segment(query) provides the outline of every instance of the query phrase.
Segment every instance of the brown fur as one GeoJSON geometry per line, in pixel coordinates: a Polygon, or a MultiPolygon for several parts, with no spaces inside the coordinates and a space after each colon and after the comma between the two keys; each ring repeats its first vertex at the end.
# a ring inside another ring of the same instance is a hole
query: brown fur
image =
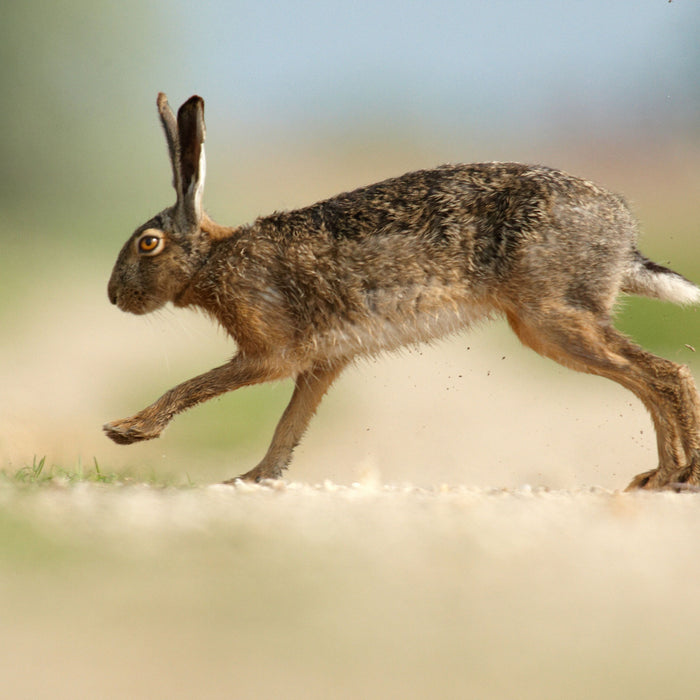
{"type": "Polygon", "coordinates": [[[109,299],[125,311],[144,314],[167,303],[201,308],[219,322],[237,343],[239,351],[230,362],[179,385],[133,417],[105,425],[109,438],[124,444],[157,437],[176,414],[196,404],[245,385],[288,377],[295,378],[295,389],[263,460],[241,478],[257,480],[280,477],[325,392],[343,369],[355,359],[438,338],[461,329],[477,319],[503,313],[524,345],[573,369],[610,378],[634,392],[650,411],[658,435],[659,468],[636,477],[630,487],[660,488],[679,483],[700,486],[700,400],[688,369],[643,351],[612,327],[611,312],[620,290],[684,303],[700,301],[700,290],[678,274],[643,258],[636,248],[636,224],[622,199],[589,182],[546,167],[507,163],[452,165],[411,173],[344,194],[297,211],[276,213],[235,229],[214,223],[202,210],[204,136],[203,101],[195,96],[182,105],[176,120],[162,94],[157,104],[170,151],[177,202],[137,229],[121,251],[109,283],[109,299]],[[154,252],[141,252],[140,237],[155,234],[160,243],[154,252]]]}
{"type": "Polygon", "coordinates": [[[220,240],[231,237],[235,233],[236,229],[235,228],[221,225],[215,222],[204,212],[203,213],[200,228],[202,232],[208,235],[211,240],[220,240]]]}

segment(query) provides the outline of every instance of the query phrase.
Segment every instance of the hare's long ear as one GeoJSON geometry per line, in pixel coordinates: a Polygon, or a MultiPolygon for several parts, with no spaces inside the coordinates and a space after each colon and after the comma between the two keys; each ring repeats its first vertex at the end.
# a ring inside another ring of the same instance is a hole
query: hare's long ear
{"type": "Polygon", "coordinates": [[[195,95],[188,99],[179,109],[177,119],[179,150],[179,170],[181,182],[178,202],[189,226],[198,226],[202,218],[202,199],[205,177],[205,154],[204,145],[205,135],[204,112],[204,102],[202,98],[195,95]]]}
{"type": "Polygon", "coordinates": [[[173,172],[173,186],[176,190],[178,201],[181,199],[182,181],[180,171],[180,152],[177,123],[175,116],[168,102],[166,95],[162,92],[158,94],[157,103],[158,111],[165,134],[173,172]]]}

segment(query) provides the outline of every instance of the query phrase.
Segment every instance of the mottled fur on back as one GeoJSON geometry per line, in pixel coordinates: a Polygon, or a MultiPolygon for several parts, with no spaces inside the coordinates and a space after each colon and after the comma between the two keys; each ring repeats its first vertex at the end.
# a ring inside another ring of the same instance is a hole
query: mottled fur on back
{"type": "Polygon", "coordinates": [[[612,327],[610,313],[621,290],[683,303],[699,301],[700,289],[678,274],[648,260],[636,248],[636,223],[623,199],[587,181],[550,168],[513,163],[450,165],[414,172],[348,192],[292,212],[278,212],[237,228],[219,226],[201,208],[204,171],[203,101],[195,96],[183,105],[176,120],[162,95],[157,102],[171,154],[177,201],[134,232],[120,253],[109,284],[110,299],[126,312],[147,313],[167,302],[201,308],[221,324],[238,344],[239,352],[230,363],[180,385],[136,416],[105,426],[110,438],[126,443],[157,436],[173,415],[198,402],[243,385],[292,375],[297,387],[264,460],[244,478],[279,477],[326,389],[345,366],[356,358],[438,338],[494,314],[504,315],[523,342],[537,351],[578,370],[608,376],[634,391],[651,411],[659,437],[659,468],[634,485],[659,486],[678,481],[694,484],[698,479],[698,398],[687,370],[638,349],[612,327]]]}

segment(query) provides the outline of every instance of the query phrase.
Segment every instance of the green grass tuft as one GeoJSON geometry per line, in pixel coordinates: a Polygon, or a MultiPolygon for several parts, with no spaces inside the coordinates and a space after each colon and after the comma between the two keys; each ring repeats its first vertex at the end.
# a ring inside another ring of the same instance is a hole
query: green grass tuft
{"type": "MultiPolygon", "coordinates": [[[[80,462],[74,470],[55,465],[47,465],[46,457],[39,458],[35,456],[31,465],[27,465],[13,472],[4,469],[0,470],[0,479],[6,483],[18,485],[71,485],[85,483],[123,485],[137,483],[146,483],[150,485],[164,487],[173,485],[169,479],[151,472],[149,476],[145,478],[126,472],[121,473],[104,471],[94,457],[92,466],[86,467],[80,462]]],[[[190,481],[190,487],[195,485],[190,481]]]]}

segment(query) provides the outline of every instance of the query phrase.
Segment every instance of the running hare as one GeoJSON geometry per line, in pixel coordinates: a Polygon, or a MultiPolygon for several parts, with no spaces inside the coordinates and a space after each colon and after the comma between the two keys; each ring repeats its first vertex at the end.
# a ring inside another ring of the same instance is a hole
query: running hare
{"type": "Polygon", "coordinates": [[[110,301],[124,311],[143,315],[171,302],[180,307],[200,307],[223,326],[239,346],[231,361],[177,386],[134,416],[104,425],[107,436],[122,445],[157,437],[176,414],[222,393],[264,381],[294,377],[295,389],[262,462],[240,478],[257,481],[281,476],[325,392],[343,369],[357,358],[431,340],[463,329],[476,319],[502,313],[524,345],[573,369],[607,377],[634,392],[650,412],[657,432],[659,467],[635,477],[629,488],[658,488],[680,484],[700,486],[700,400],[689,369],[641,350],[611,325],[611,311],[619,292],[644,295],[682,304],[700,302],[700,289],[680,275],[645,258],[636,248],[636,224],[623,200],[592,183],[546,167],[509,163],[450,165],[411,173],[349,192],[296,211],[275,213],[244,226],[226,227],[213,222],[201,208],[205,173],[203,99],[194,95],[182,105],[176,118],[162,92],[156,100],[172,163],[176,202],[136,229],[119,254],[107,288],[110,301]]]}

